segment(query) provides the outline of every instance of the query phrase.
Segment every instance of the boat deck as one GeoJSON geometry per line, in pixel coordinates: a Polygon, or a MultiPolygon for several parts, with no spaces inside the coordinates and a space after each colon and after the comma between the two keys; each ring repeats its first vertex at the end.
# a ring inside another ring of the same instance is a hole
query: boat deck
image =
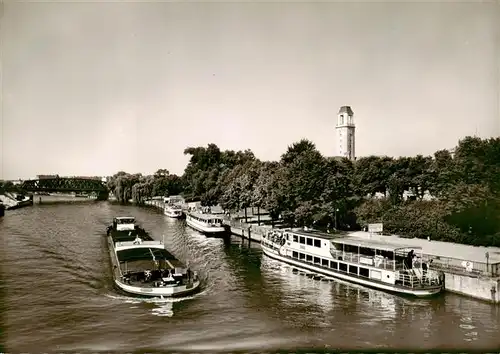
{"type": "Polygon", "coordinates": [[[119,231],[113,230],[110,235],[115,243],[117,242],[134,241],[138,235],[143,241],[154,241],[152,237],[142,230],[130,230],[119,231]]]}
{"type": "Polygon", "coordinates": [[[142,260],[147,260],[151,261],[158,260],[166,260],[171,261],[176,260],[175,256],[174,256],[169,252],[165,249],[157,248],[137,247],[139,248],[135,248],[122,250],[117,251],[118,260],[121,262],[130,262],[142,260]]]}

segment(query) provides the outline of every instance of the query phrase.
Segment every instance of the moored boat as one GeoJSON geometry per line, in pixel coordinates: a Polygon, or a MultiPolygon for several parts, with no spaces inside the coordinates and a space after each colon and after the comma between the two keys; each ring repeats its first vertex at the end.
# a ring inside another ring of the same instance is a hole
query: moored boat
{"type": "Polygon", "coordinates": [[[107,231],[109,252],[111,261],[114,281],[118,288],[127,293],[137,295],[153,297],[170,297],[186,295],[192,293],[198,289],[200,284],[197,274],[189,269],[166,249],[163,241],[157,241],[151,238],[145,230],[136,225],[134,217],[114,217],[112,226],[108,227],[107,231]]]}
{"type": "Polygon", "coordinates": [[[216,215],[210,214],[206,214],[198,212],[191,212],[186,212],[186,221],[187,225],[196,230],[206,235],[211,236],[223,236],[227,234],[227,229],[223,222],[222,218],[216,215]]]}
{"type": "Polygon", "coordinates": [[[431,269],[429,264],[423,262],[421,248],[407,245],[398,245],[346,236],[335,236],[315,231],[271,230],[263,236],[261,243],[263,253],[270,257],[289,264],[295,267],[381,290],[399,294],[420,297],[434,296],[443,290],[443,278],[442,273],[431,269]],[[416,261],[417,256],[414,251],[420,251],[420,259],[416,261]]]}
{"type": "Polygon", "coordinates": [[[170,204],[165,205],[164,210],[164,214],[172,218],[182,218],[184,215],[183,211],[181,206],[177,204],[173,204],[169,203],[170,204]]]}

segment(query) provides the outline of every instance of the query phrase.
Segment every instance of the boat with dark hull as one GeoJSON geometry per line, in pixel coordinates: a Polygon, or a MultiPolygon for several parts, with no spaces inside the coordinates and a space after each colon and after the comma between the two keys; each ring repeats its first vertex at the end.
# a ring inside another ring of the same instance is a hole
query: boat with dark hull
{"type": "Polygon", "coordinates": [[[399,245],[347,236],[335,236],[311,230],[298,231],[294,230],[271,230],[264,235],[261,241],[261,246],[264,254],[274,259],[278,260],[315,275],[324,275],[369,287],[393,293],[418,297],[426,297],[438,294],[443,290],[444,283],[442,273],[430,268],[429,264],[423,262],[421,248],[404,244],[399,245]],[[420,260],[416,259],[415,250],[420,253],[420,260]]]}
{"type": "Polygon", "coordinates": [[[114,280],[117,287],[126,293],[143,296],[154,297],[170,297],[187,295],[196,291],[200,286],[200,281],[196,272],[192,271],[176,258],[166,249],[163,241],[156,241],[143,229],[136,225],[134,217],[114,217],[113,224],[107,228],[107,239],[114,280]]]}

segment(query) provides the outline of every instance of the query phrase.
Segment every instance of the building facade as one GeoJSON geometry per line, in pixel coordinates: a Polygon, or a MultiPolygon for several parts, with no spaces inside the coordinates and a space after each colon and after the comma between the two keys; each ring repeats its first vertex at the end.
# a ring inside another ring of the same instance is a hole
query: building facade
{"type": "Polygon", "coordinates": [[[336,156],[343,157],[347,158],[351,160],[355,160],[355,126],[353,118],[354,114],[350,106],[342,106],[338,112],[336,128],[336,156]]]}

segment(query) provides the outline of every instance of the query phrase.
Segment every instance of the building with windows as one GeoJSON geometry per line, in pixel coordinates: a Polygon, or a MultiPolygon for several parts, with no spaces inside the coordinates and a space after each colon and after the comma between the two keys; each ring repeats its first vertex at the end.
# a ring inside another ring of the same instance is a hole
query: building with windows
{"type": "Polygon", "coordinates": [[[355,160],[355,126],[353,118],[354,114],[350,106],[342,106],[338,112],[336,128],[336,145],[337,147],[335,155],[339,157],[343,157],[347,158],[351,160],[355,160]]]}

